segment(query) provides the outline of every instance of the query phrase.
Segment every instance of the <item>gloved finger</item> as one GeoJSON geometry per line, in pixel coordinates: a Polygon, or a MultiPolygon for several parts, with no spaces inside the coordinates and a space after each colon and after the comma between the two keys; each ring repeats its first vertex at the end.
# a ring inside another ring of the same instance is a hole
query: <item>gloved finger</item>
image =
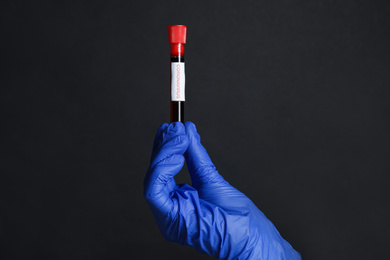
{"type": "Polygon", "coordinates": [[[157,163],[154,167],[150,169],[145,180],[145,188],[144,195],[149,204],[154,212],[165,216],[172,210],[173,202],[170,197],[170,192],[174,190],[175,185],[174,176],[179,173],[182,168],[184,164],[184,157],[180,154],[174,154],[168,157],[157,163]]]}
{"type": "Polygon", "coordinates": [[[151,161],[155,156],[155,154],[158,146],[163,138],[163,134],[165,130],[166,130],[169,125],[170,124],[164,123],[158,128],[157,133],[154,140],[152,152],[151,161]]]}
{"type": "Polygon", "coordinates": [[[147,200],[155,207],[159,208],[166,204],[169,205],[169,192],[173,190],[176,185],[174,177],[184,165],[184,159],[182,155],[186,150],[188,146],[188,138],[185,132],[185,128],[183,124],[179,122],[176,122],[169,125],[159,134],[160,138],[156,137],[157,141],[155,154],[152,159],[150,166],[144,181],[144,194],[147,200]]]}
{"type": "Polygon", "coordinates": [[[159,137],[156,141],[154,152],[152,155],[151,163],[150,167],[152,167],[158,162],[173,154],[183,154],[187,148],[188,144],[188,139],[185,128],[184,124],[180,122],[175,122],[168,125],[161,133],[159,137]]]}
{"type": "Polygon", "coordinates": [[[200,136],[197,132],[195,125],[191,122],[185,122],[186,131],[189,139],[189,145],[185,154],[187,165],[191,176],[192,182],[194,187],[207,183],[219,182],[219,181],[223,180],[222,176],[218,173],[208,154],[206,150],[200,142],[200,136]]]}

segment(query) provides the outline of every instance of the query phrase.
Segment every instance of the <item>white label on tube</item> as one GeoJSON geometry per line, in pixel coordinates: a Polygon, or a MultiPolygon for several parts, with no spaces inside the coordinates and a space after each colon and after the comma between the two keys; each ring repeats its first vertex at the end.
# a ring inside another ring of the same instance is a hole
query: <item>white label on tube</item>
{"type": "Polygon", "coordinates": [[[172,62],[171,65],[171,100],[174,101],[185,101],[185,70],[184,63],[182,62],[172,62]]]}

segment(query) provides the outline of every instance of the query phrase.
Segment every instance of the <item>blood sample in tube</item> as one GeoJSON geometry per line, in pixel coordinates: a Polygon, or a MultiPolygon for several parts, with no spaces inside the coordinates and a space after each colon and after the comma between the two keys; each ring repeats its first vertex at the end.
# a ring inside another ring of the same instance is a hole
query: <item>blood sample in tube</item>
{"type": "Polygon", "coordinates": [[[171,49],[170,55],[171,69],[171,122],[184,122],[184,114],[185,92],[185,74],[184,51],[184,47],[186,43],[186,37],[187,27],[184,25],[172,25],[168,27],[169,38],[169,42],[171,49]]]}

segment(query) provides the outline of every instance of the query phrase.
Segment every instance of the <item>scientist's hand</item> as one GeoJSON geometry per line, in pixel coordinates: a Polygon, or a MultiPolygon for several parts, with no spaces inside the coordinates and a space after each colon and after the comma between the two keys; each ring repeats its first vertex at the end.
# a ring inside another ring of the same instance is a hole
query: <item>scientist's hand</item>
{"type": "Polygon", "coordinates": [[[161,232],[167,240],[191,246],[200,252],[222,259],[301,259],[300,254],[293,249],[289,243],[282,238],[274,226],[248,197],[233,187],[219,174],[201,143],[200,138],[193,123],[188,122],[184,125],[178,121],[169,125],[164,123],[159,129],[155,138],[151,161],[144,184],[145,188],[144,195],[151,208],[161,232]],[[192,186],[185,184],[177,185],[173,177],[182,169],[185,159],[192,179],[192,186]]]}

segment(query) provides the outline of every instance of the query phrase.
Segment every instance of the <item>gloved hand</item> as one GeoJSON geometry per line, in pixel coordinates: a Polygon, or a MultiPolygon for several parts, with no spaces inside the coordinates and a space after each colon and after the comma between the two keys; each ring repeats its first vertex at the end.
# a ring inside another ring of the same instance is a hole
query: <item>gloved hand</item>
{"type": "Polygon", "coordinates": [[[200,252],[222,259],[301,259],[300,254],[293,249],[289,243],[282,238],[274,226],[248,197],[230,185],[217,171],[205,149],[200,142],[200,138],[193,123],[188,122],[184,125],[178,121],[169,125],[164,123],[158,130],[154,144],[151,161],[144,184],[145,189],[144,194],[151,208],[161,232],[167,240],[191,246],[200,252]],[[176,185],[174,177],[184,165],[183,153],[192,179],[192,187],[186,184],[176,185]]]}

